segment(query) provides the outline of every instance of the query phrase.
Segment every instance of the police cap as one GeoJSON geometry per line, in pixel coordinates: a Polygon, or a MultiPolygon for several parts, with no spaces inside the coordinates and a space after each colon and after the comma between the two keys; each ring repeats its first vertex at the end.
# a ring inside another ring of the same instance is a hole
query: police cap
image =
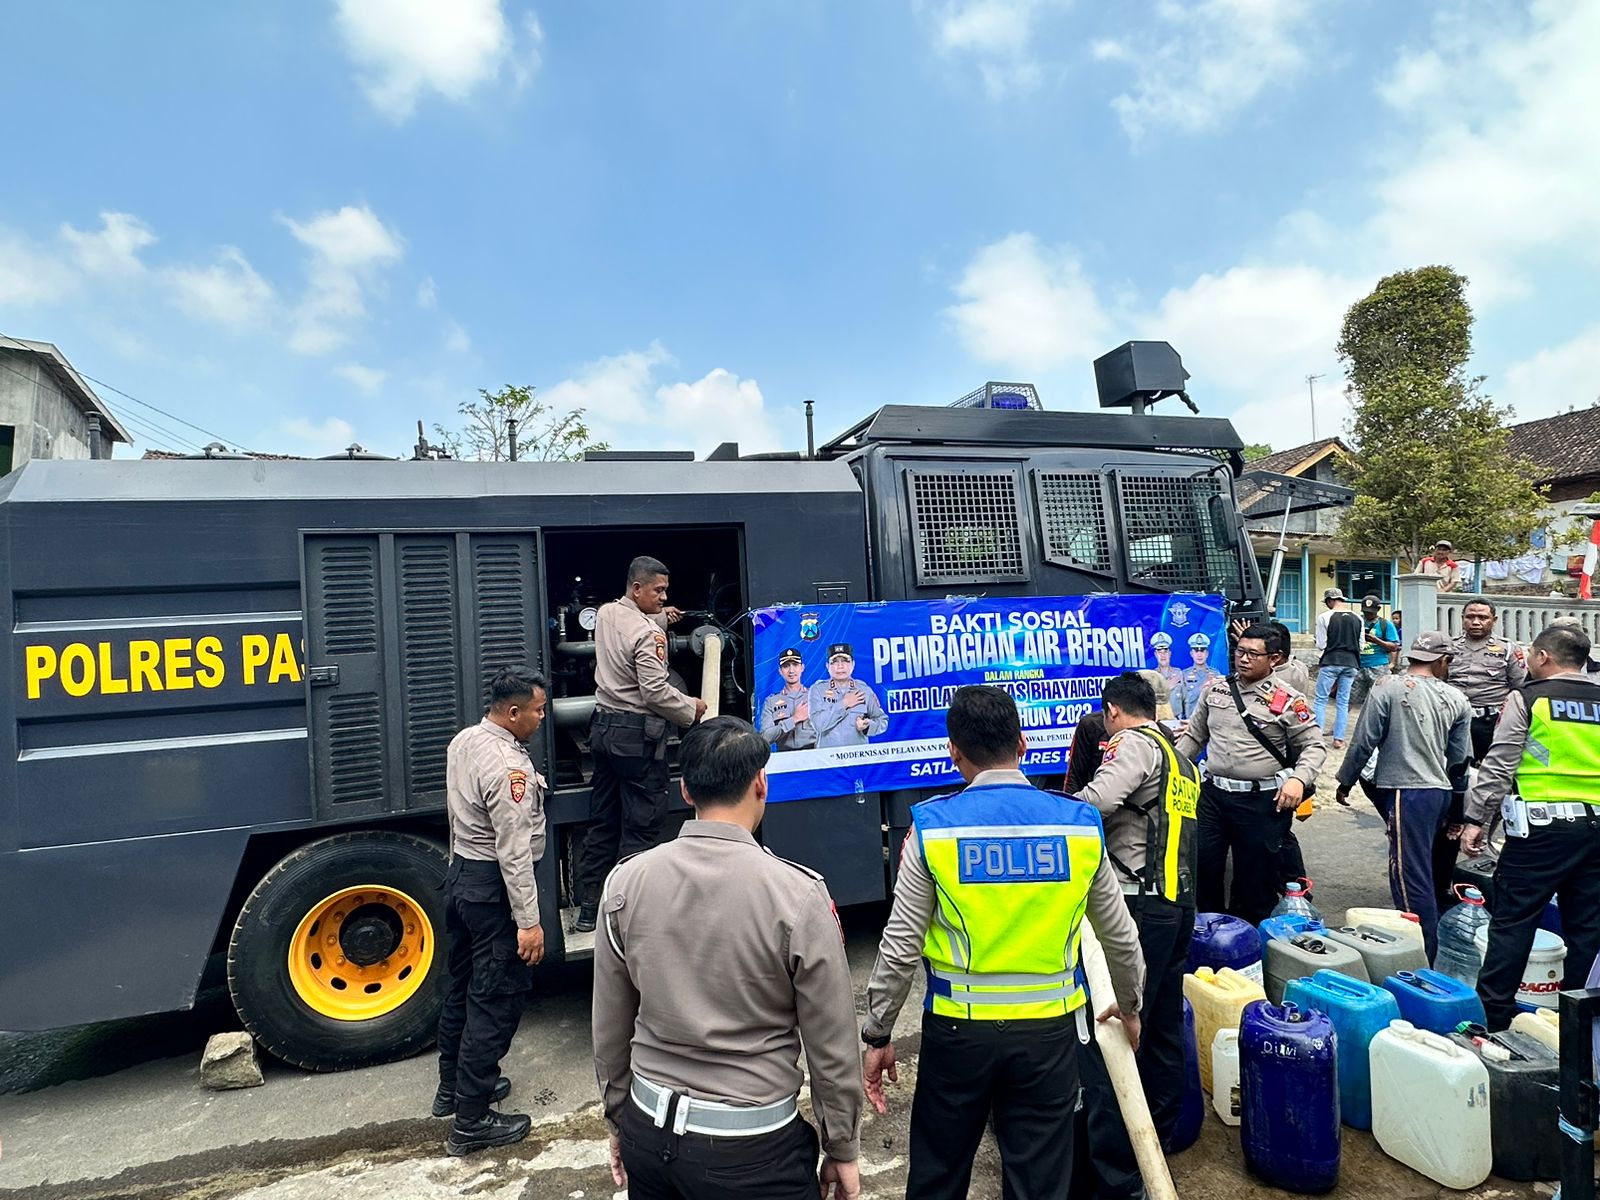
{"type": "Polygon", "coordinates": [[[798,649],[794,647],[787,647],[781,650],[778,661],[780,666],[786,665],[792,663],[803,663],[803,658],[798,649]]]}
{"type": "Polygon", "coordinates": [[[1197,632],[1188,639],[1188,645],[1191,650],[1196,649],[1209,649],[1210,639],[1206,634],[1197,632]]]}
{"type": "Polygon", "coordinates": [[[828,658],[830,662],[836,658],[843,657],[853,661],[853,650],[851,644],[847,643],[839,643],[830,645],[828,652],[828,658]]]}
{"type": "Polygon", "coordinates": [[[1155,649],[1170,649],[1172,645],[1172,639],[1170,635],[1165,632],[1156,632],[1151,639],[1151,646],[1155,649]]]}

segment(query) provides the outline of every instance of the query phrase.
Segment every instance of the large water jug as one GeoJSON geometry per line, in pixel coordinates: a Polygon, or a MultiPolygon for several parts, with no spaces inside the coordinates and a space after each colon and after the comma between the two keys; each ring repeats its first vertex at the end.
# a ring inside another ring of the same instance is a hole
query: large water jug
{"type": "Polygon", "coordinates": [[[1464,884],[1476,887],[1484,899],[1486,906],[1492,910],[1494,901],[1493,882],[1497,861],[1493,856],[1485,855],[1458,861],[1453,868],[1451,880],[1452,885],[1464,884]]]}
{"type": "Polygon", "coordinates": [[[1286,882],[1284,886],[1284,894],[1272,911],[1271,916],[1280,916],[1288,914],[1303,916],[1320,921],[1322,916],[1312,903],[1309,897],[1312,881],[1306,878],[1286,882]]]}
{"type": "Polygon", "coordinates": [[[1199,1066],[1199,1054],[1196,1040],[1194,1008],[1186,998],[1183,1002],[1184,1018],[1184,1084],[1178,1116],[1174,1125],[1168,1153],[1177,1153],[1186,1149],[1198,1139],[1204,1120],[1205,1100],[1201,1085],[1199,1066]]]}
{"type": "MultiPolygon", "coordinates": [[[[1564,961],[1567,953],[1567,947],[1561,936],[1543,928],[1535,929],[1533,944],[1528,958],[1525,962],[1515,998],[1520,1008],[1558,1008],[1561,985],[1565,971],[1564,961]]],[[[1488,927],[1484,926],[1475,934],[1475,947],[1479,955],[1487,959],[1488,927]]]]}
{"type": "Polygon", "coordinates": [[[1558,1124],[1559,1060],[1557,1053],[1537,1039],[1511,1029],[1491,1035],[1481,1026],[1468,1026],[1472,1032],[1456,1032],[1450,1039],[1474,1051],[1483,1062],[1488,1074],[1493,1172],[1505,1178],[1522,1181],[1554,1179],[1560,1175],[1561,1137],[1558,1124]]]}
{"type": "Polygon", "coordinates": [[[1538,1008],[1531,1012],[1519,1012],[1512,1019],[1511,1030],[1525,1034],[1541,1042],[1554,1052],[1559,1053],[1559,1017],[1556,1009],[1538,1008]]]}
{"type": "Polygon", "coordinates": [[[1423,970],[1386,977],[1382,986],[1395,996],[1402,1019],[1422,1029],[1445,1035],[1454,1031],[1463,1023],[1482,1023],[1486,1020],[1483,1005],[1474,988],[1461,981],[1431,970],[1423,970]]]}
{"type": "Polygon", "coordinates": [[[1218,1032],[1211,1048],[1213,1090],[1212,1099],[1213,1107],[1226,1126],[1239,1126],[1241,1119],[1241,1108],[1239,1074],[1240,1069],[1238,1044],[1239,1032],[1238,1028],[1221,1028],[1218,1032]]]}
{"type": "Polygon", "coordinates": [[[1399,972],[1426,969],[1429,965],[1423,943],[1371,924],[1327,929],[1323,936],[1353,949],[1362,957],[1369,979],[1381,979],[1399,972]]]}
{"type": "MultiPolygon", "coordinates": [[[[1184,976],[1183,995],[1194,1006],[1197,1046],[1213,1045],[1217,1030],[1227,1027],[1237,1028],[1242,1011],[1250,1003],[1266,998],[1260,983],[1230,969],[1214,972],[1208,968],[1202,968],[1184,976]]],[[[1203,1054],[1198,1057],[1203,1090],[1213,1093],[1210,1056],[1203,1054]]]]}
{"type": "Polygon", "coordinates": [[[1437,935],[1437,948],[1434,958],[1434,970],[1475,987],[1483,961],[1481,952],[1475,943],[1475,937],[1480,929],[1486,929],[1490,920],[1481,891],[1469,885],[1457,885],[1454,890],[1460,901],[1440,918],[1437,935]]]}
{"type": "Polygon", "coordinates": [[[1347,910],[1345,924],[1351,926],[1374,925],[1414,941],[1417,946],[1423,946],[1425,942],[1419,919],[1416,914],[1390,908],[1357,907],[1347,910]]]}
{"type": "Polygon", "coordinates": [[[1343,1123],[1359,1129],[1371,1129],[1372,1102],[1369,1051],[1372,1038],[1400,1015],[1395,997],[1384,988],[1331,971],[1318,971],[1312,978],[1292,980],[1285,989],[1283,1001],[1327,1014],[1337,1035],[1337,1060],[1343,1123]]]}
{"type": "Polygon", "coordinates": [[[1274,939],[1288,939],[1306,932],[1321,932],[1326,926],[1319,919],[1291,913],[1270,917],[1262,921],[1259,927],[1264,960],[1268,944],[1274,939]]]}
{"type": "Polygon", "coordinates": [[[1446,1187],[1462,1190],[1478,1187],[1488,1176],[1492,1167],[1487,1071],[1476,1055],[1442,1036],[1401,1019],[1375,1035],[1370,1049],[1373,1101],[1373,1134],[1385,1153],[1446,1187]]]}
{"type": "Polygon", "coordinates": [[[1262,978],[1261,951],[1261,938],[1255,927],[1243,919],[1222,913],[1197,913],[1186,970],[1192,972],[1203,966],[1216,970],[1231,968],[1260,982],[1262,978]]]}
{"type": "Polygon", "coordinates": [[[1295,1006],[1258,1002],[1245,1009],[1239,1031],[1241,1138],[1246,1165],[1269,1184],[1299,1193],[1331,1191],[1338,1183],[1341,1138],[1335,1032],[1327,1016],[1295,1006]]]}
{"type": "Polygon", "coordinates": [[[1335,971],[1365,982],[1369,979],[1363,960],[1355,950],[1323,937],[1325,930],[1315,928],[1288,939],[1274,938],[1267,942],[1265,958],[1265,990],[1267,998],[1275,1003],[1282,1000],[1285,987],[1290,980],[1311,976],[1322,970],[1335,971]]]}

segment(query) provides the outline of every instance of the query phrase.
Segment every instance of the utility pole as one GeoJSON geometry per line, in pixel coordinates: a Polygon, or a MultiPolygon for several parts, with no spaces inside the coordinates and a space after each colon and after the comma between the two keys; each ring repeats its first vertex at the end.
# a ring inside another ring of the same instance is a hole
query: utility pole
{"type": "Polygon", "coordinates": [[[1317,412],[1316,414],[1314,384],[1318,380],[1324,377],[1320,374],[1309,374],[1304,377],[1308,386],[1311,414],[1311,425],[1313,440],[1318,439],[1317,412]]]}

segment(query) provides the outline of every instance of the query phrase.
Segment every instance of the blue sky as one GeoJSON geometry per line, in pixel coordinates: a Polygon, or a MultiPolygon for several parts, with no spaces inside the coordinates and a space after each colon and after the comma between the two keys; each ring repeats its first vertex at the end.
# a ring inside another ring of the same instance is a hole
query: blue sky
{"type": "Polygon", "coordinates": [[[1202,410],[1234,417],[1246,439],[1287,447],[1312,435],[1304,376],[1318,373],[1318,433],[1337,432],[1346,415],[1333,345],[1344,308],[1387,272],[1442,260],[1468,273],[1478,314],[1477,367],[1525,419],[1600,397],[1600,71],[1600,5],[1281,0],[912,0],[582,4],[499,0],[340,0],[248,6],[189,3],[9,5],[0,108],[11,115],[0,195],[0,333],[53,341],[85,372],[172,415],[104,393],[148,449],[211,440],[175,417],[254,450],[329,454],[352,441],[397,454],[481,387],[532,383],[558,408],[581,407],[614,445],[771,448],[803,445],[802,401],[816,399],[820,434],[832,434],[883,402],[945,403],[987,379],[1033,380],[1054,409],[1092,406],[1092,357],[1133,336],[1170,339],[1184,356],[1202,410]]]}

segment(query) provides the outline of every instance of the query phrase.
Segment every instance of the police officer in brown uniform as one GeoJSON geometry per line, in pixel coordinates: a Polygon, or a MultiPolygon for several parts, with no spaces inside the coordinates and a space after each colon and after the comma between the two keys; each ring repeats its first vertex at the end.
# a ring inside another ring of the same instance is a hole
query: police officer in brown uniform
{"type": "Polygon", "coordinates": [[[1525,653],[1514,641],[1493,635],[1498,613],[1493,602],[1483,597],[1474,597],[1468,600],[1462,611],[1463,633],[1453,639],[1448,681],[1465,695],[1472,712],[1472,761],[1477,764],[1487,753],[1501,709],[1508,695],[1522,687],[1528,675],[1525,653]]]}
{"type": "Polygon", "coordinates": [[[1199,799],[1197,905],[1201,911],[1225,911],[1257,925],[1270,914],[1281,886],[1279,857],[1296,808],[1314,786],[1327,752],[1324,736],[1304,695],[1272,680],[1274,634],[1269,627],[1255,624],[1241,632],[1235,649],[1236,673],[1207,683],[1176,746],[1190,760],[1207,751],[1206,774],[1199,799]],[[1233,855],[1232,892],[1224,908],[1224,880],[1229,852],[1233,855]]]}
{"type": "Polygon", "coordinates": [[[682,741],[683,793],[697,813],[675,840],[621,862],[605,883],[595,954],[592,1030],[597,1077],[611,1134],[612,1175],[634,1200],[817,1200],[819,1134],[797,1111],[803,1045],[820,1137],[822,1194],[842,1199],[859,1197],[859,1122],[864,1090],[851,980],[841,932],[823,876],[764,851],[753,837],[765,810],[769,746],[747,722],[720,716],[692,729],[682,741]]]}
{"type": "MultiPolygon", "coordinates": [[[[1137,925],[1146,968],[1138,1059],[1141,1079],[1158,1136],[1167,1144],[1180,1113],[1184,1078],[1182,983],[1195,924],[1196,820],[1200,778],[1196,766],[1177,752],[1157,717],[1157,695],[1146,672],[1128,672],[1108,682],[1101,696],[1103,717],[1109,737],[1100,766],[1091,781],[1073,793],[1093,805],[1102,814],[1107,858],[1115,869],[1124,897],[1137,925]]],[[[1142,1195],[1141,1178],[1110,1082],[1096,1051],[1092,1047],[1080,1059],[1084,1081],[1088,1151],[1104,1198],[1142,1195]]]]}
{"type": "Polygon", "coordinates": [[[590,748],[594,759],[590,812],[592,818],[575,874],[581,909],[574,929],[582,933],[595,929],[599,892],[605,876],[619,859],[659,843],[669,803],[666,745],[670,725],[689,727],[705,713],[706,703],[671,686],[667,664],[667,627],[680,613],[666,604],[669,573],[663,562],[643,556],[630,563],[626,596],[600,607],[594,632],[596,651],[596,710],[590,726],[590,748]]]}
{"type": "Polygon", "coordinates": [[[535,771],[523,743],[537,731],[545,716],[547,691],[544,680],[521,667],[501,669],[490,682],[490,709],[482,721],[458,733],[447,750],[447,806],[450,834],[450,861],[445,884],[445,927],[449,990],[441,1012],[438,1035],[440,1081],[432,1109],[434,1117],[456,1115],[446,1148],[454,1156],[523,1139],[531,1126],[529,1116],[497,1113],[488,1106],[508,1094],[511,1082],[499,1074],[499,1062],[508,1050],[526,1002],[531,967],[542,961],[544,946],[534,868],[545,850],[544,781],[535,771]]]}

